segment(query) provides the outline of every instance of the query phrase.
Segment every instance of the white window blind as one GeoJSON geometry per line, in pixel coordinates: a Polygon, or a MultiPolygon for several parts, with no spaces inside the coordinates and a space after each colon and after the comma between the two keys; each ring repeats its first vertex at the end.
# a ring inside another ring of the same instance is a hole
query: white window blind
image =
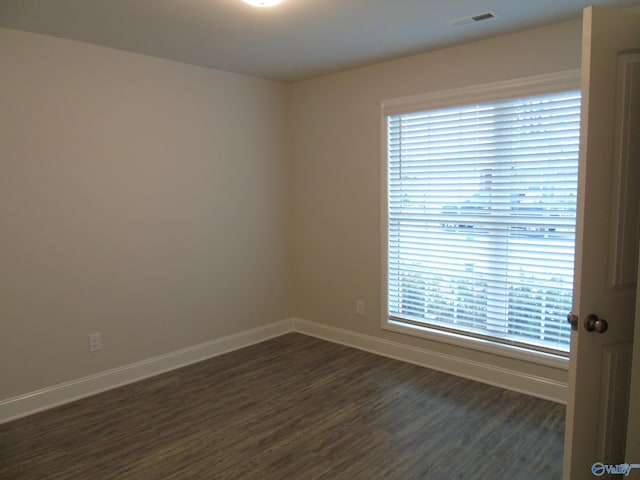
{"type": "Polygon", "coordinates": [[[553,353],[569,351],[570,329],[565,317],[571,309],[574,254],[580,108],[580,91],[570,91],[426,111],[387,115],[388,220],[387,285],[388,315],[391,320],[455,332],[553,353]]]}

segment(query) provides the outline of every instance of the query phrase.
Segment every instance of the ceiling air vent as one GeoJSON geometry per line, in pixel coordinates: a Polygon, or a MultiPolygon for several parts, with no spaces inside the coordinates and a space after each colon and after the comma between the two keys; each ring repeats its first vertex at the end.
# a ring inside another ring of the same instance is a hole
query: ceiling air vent
{"type": "Polygon", "coordinates": [[[487,11],[468,16],[450,20],[447,23],[451,26],[458,27],[475,24],[480,22],[489,20],[493,19],[498,15],[493,11],[487,11]]]}

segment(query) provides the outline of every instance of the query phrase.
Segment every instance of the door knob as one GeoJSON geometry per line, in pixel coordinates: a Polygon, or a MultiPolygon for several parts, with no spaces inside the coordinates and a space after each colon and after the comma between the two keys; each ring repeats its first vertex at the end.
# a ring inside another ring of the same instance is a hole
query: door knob
{"type": "Polygon", "coordinates": [[[584,323],[585,329],[590,332],[604,333],[608,328],[608,324],[606,320],[599,318],[596,314],[591,314],[586,317],[584,323]]]}
{"type": "Polygon", "coordinates": [[[567,316],[567,320],[568,322],[571,326],[572,330],[578,330],[579,318],[578,316],[573,314],[574,313],[569,313],[567,316]]]}

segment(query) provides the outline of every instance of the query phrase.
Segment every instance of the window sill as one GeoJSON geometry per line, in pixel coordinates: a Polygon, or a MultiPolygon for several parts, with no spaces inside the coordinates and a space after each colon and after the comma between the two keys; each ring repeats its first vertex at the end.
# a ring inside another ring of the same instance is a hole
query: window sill
{"type": "Polygon", "coordinates": [[[417,326],[388,319],[383,321],[382,328],[385,330],[448,344],[460,347],[509,358],[563,370],[568,370],[569,362],[568,354],[565,356],[528,350],[520,347],[507,345],[490,341],[442,331],[427,327],[417,326]]]}

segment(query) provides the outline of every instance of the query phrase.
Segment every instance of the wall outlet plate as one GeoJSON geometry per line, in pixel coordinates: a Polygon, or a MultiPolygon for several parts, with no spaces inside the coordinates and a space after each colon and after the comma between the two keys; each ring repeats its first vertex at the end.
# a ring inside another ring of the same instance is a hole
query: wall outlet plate
{"type": "Polygon", "coordinates": [[[101,350],[102,348],[101,334],[99,333],[94,333],[89,335],[89,348],[90,352],[95,352],[101,350]]]}

